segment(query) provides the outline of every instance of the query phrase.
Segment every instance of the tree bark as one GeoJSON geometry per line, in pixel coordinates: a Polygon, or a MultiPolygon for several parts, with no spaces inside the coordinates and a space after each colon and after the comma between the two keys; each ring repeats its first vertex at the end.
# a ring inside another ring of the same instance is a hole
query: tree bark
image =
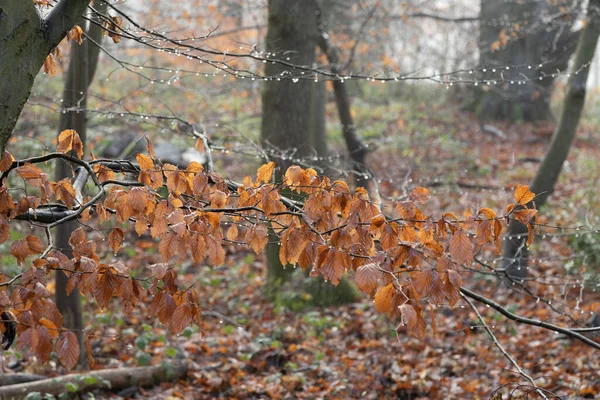
{"type": "MultiPolygon", "coordinates": [[[[597,11],[600,6],[600,0],[590,0],[588,7],[588,21],[579,38],[571,75],[568,82],[567,91],[563,104],[560,121],[554,133],[549,147],[542,163],[529,189],[536,194],[535,204],[538,208],[545,204],[549,196],[553,191],[575,135],[581,114],[584,106],[586,93],[586,84],[591,62],[593,60],[600,32],[600,22],[596,16],[597,11]]],[[[510,223],[503,242],[503,265],[508,275],[513,277],[522,278],[527,276],[527,250],[525,243],[527,236],[527,228],[513,219],[510,223]]]]}
{"type": "MultiPolygon", "coordinates": [[[[357,171],[354,173],[356,185],[363,188],[368,189],[369,176],[365,161],[367,150],[363,145],[356,131],[351,112],[351,106],[350,97],[347,90],[347,86],[341,79],[332,81],[339,116],[342,127],[342,132],[352,163],[352,170],[357,171]]],[[[327,33],[323,30],[319,36],[319,46],[326,55],[330,63],[332,72],[336,74],[341,74],[339,65],[340,61],[337,53],[337,49],[331,44],[327,33]]]]}
{"type": "MultiPolygon", "coordinates": [[[[298,71],[276,64],[266,63],[265,74],[275,78],[265,82],[262,97],[263,112],[261,138],[264,147],[276,151],[273,159],[279,167],[279,174],[295,163],[291,158],[305,158],[311,156],[311,108],[313,101],[314,80],[305,77],[298,71]],[[281,73],[297,75],[300,79],[275,79],[281,73]],[[281,157],[279,152],[289,152],[289,156],[281,157]]],[[[266,39],[266,51],[278,58],[289,58],[289,62],[299,65],[312,66],[316,59],[316,47],[318,43],[317,14],[319,8],[315,0],[296,2],[281,0],[269,0],[268,31],[266,39]]],[[[291,289],[303,291],[311,296],[313,305],[327,305],[353,301],[357,298],[357,291],[344,279],[336,289],[320,279],[311,279],[291,289]]],[[[279,251],[278,238],[270,231],[266,253],[267,259],[267,282],[265,289],[266,296],[275,301],[286,292],[283,286],[289,279],[294,270],[281,265],[278,255],[279,251]]]]}
{"type": "Polygon", "coordinates": [[[32,1],[14,0],[3,0],[0,4],[0,58],[0,123],[0,154],[3,154],[18,118],[28,98],[36,76],[40,70],[46,57],[76,23],[89,3],[89,0],[62,0],[55,4],[53,8],[45,18],[41,18],[32,1]]]}
{"type": "MultiPolygon", "coordinates": [[[[77,131],[85,147],[87,139],[87,116],[85,110],[87,106],[87,93],[97,67],[100,49],[98,45],[102,40],[102,29],[98,25],[90,23],[85,32],[93,42],[86,38],[81,45],[72,41],[69,64],[64,88],[62,110],[59,125],[59,133],[66,129],[73,129],[77,131]]],[[[61,271],[56,272],[56,304],[64,319],[64,326],[77,332],[80,344],[84,344],[83,321],[80,296],[77,286],[68,296],[66,288],[69,278],[61,271]]],[[[57,248],[69,257],[72,257],[71,247],[68,242],[72,232],[78,227],[77,221],[70,221],[56,228],[54,242],[57,248]]],[[[72,177],[73,166],[66,162],[59,162],[56,167],[55,176],[56,181],[72,177]]],[[[103,13],[107,10],[107,4],[103,1],[97,1],[96,11],[103,13]]],[[[79,364],[86,364],[85,346],[81,345],[79,364]]]]}
{"type": "Polygon", "coordinates": [[[153,386],[161,382],[170,381],[182,378],[187,372],[188,366],[183,363],[171,365],[165,364],[148,367],[140,367],[98,370],[83,374],[77,374],[62,376],[25,383],[11,385],[0,387],[0,399],[21,399],[30,392],[39,392],[43,394],[58,395],[62,393],[86,393],[98,389],[112,390],[126,388],[132,386],[153,386]],[[71,383],[70,389],[66,386],[71,383]]]}
{"type": "Polygon", "coordinates": [[[480,120],[534,121],[551,120],[550,99],[554,81],[552,75],[567,68],[569,59],[575,48],[578,32],[570,32],[568,24],[562,27],[557,24],[550,26],[543,22],[544,16],[558,13],[560,4],[555,6],[542,2],[527,1],[513,4],[509,7],[496,0],[482,0],[479,48],[480,52],[480,68],[487,70],[477,78],[485,81],[474,90],[474,99],[470,107],[475,111],[480,120]],[[501,79],[505,81],[497,84],[486,84],[501,79]],[[505,44],[501,43],[501,37],[509,38],[505,44]],[[496,22],[510,22],[510,26],[496,22]]]}

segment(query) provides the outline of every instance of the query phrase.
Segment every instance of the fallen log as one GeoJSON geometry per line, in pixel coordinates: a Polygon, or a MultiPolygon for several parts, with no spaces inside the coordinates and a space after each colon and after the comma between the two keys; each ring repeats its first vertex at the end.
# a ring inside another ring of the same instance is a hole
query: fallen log
{"type": "Polygon", "coordinates": [[[14,385],[17,384],[42,380],[47,378],[42,375],[33,374],[25,373],[10,373],[6,374],[0,374],[0,386],[14,385]]]}
{"type": "Polygon", "coordinates": [[[21,399],[31,392],[37,392],[44,394],[58,395],[62,393],[85,393],[97,389],[113,390],[136,386],[153,386],[162,382],[180,379],[186,375],[188,367],[186,363],[171,364],[164,363],[156,366],[98,370],[85,373],[60,376],[27,383],[22,383],[0,387],[0,399],[21,399]]]}

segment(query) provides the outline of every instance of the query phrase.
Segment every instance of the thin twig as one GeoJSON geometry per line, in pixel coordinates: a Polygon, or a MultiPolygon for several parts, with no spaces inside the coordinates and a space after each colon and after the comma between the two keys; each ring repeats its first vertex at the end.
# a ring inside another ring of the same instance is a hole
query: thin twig
{"type": "Polygon", "coordinates": [[[520,375],[529,381],[536,390],[544,399],[549,399],[537,385],[532,377],[525,372],[523,370],[513,357],[505,350],[489,327],[481,314],[473,303],[465,294],[461,293],[461,297],[465,300],[475,313],[495,345],[500,351],[509,361],[515,368],[520,375]]]}

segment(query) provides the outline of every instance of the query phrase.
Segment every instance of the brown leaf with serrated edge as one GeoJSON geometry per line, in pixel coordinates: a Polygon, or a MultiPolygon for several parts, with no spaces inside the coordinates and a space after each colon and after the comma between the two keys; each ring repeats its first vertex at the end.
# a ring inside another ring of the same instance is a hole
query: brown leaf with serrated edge
{"type": "Polygon", "coordinates": [[[320,270],[325,280],[330,282],[337,287],[347,269],[349,268],[350,262],[348,254],[336,248],[331,248],[320,266],[320,270]]]}
{"type": "Polygon", "coordinates": [[[400,310],[402,323],[404,323],[409,331],[414,331],[417,326],[417,320],[418,322],[417,314],[413,306],[409,304],[402,304],[399,308],[400,310]]]}
{"type": "Polygon", "coordinates": [[[173,315],[177,307],[175,302],[172,297],[169,293],[164,293],[161,297],[160,302],[158,306],[157,315],[159,320],[164,326],[169,327],[172,325],[173,315]]]}
{"type": "Polygon", "coordinates": [[[50,76],[54,76],[56,73],[57,65],[53,55],[52,54],[48,54],[43,63],[44,73],[45,73],[50,76]]]}
{"type": "Polygon", "coordinates": [[[514,196],[517,203],[523,206],[524,206],[535,198],[535,194],[533,193],[529,190],[529,186],[525,185],[517,185],[516,189],[515,190],[514,196]]]}
{"type": "Polygon", "coordinates": [[[60,181],[55,183],[51,181],[50,186],[52,191],[58,200],[63,202],[70,210],[73,206],[77,196],[76,192],[69,178],[65,178],[60,181]]]}
{"type": "Polygon", "coordinates": [[[145,170],[154,170],[154,163],[152,159],[146,155],[144,154],[138,153],[136,156],[136,160],[138,163],[140,170],[144,171],[145,170]]]}
{"type": "Polygon", "coordinates": [[[43,171],[33,164],[27,163],[22,166],[17,168],[17,172],[24,180],[28,180],[29,181],[37,179],[41,179],[43,175],[43,171]]]}
{"type": "Polygon", "coordinates": [[[382,313],[389,313],[392,309],[392,300],[394,293],[395,295],[395,290],[392,282],[386,286],[379,289],[375,295],[374,300],[375,308],[377,312],[382,313]]]}
{"type": "Polygon", "coordinates": [[[249,228],[245,236],[245,240],[248,245],[252,248],[257,255],[264,249],[267,244],[268,240],[268,231],[266,225],[261,223],[253,226],[249,228]]]}
{"type": "Polygon", "coordinates": [[[160,280],[164,277],[169,268],[168,264],[164,263],[158,263],[156,264],[150,265],[150,268],[153,276],[160,280]]]}
{"type": "Polygon", "coordinates": [[[416,187],[418,188],[413,189],[409,195],[409,199],[414,202],[421,203],[426,203],[429,199],[430,197],[429,190],[425,188],[421,187],[416,187]]]}
{"type": "Polygon", "coordinates": [[[398,231],[399,233],[399,227],[397,223],[393,222],[384,225],[383,232],[380,240],[381,248],[386,251],[394,248],[398,246],[399,236],[398,231]]]}
{"type": "Polygon", "coordinates": [[[374,263],[369,263],[362,266],[358,267],[355,274],[355,282],[359,288],[361,290],[367,294],[371,295],[378,285],[379,279],[381,275],[381,272],[378,265],[374,263]]]}
{"type": "Polygon", "coordinates": [[[97,177],[100,182],[104,182],[110,180],[114,180],[116,179],[116,175],[112,170],[105,166],[101,164],[95,164],[93,167],[94,172],[95,172],[97,177]]]}
{"type": "Polygon", "coordinates": [[[458,301],[460,297],[460,287],[462,282],[462,278],[458,272],[453,270],[447,270],[448,278],[448,285],[446,285],[446,296],[451,307],[454,307],[458,301]]]}
{"type": "Polygon", "coordinates": [[[476,238],[476,245],[482,245],[486,243],[491,243],[493,239],[492,229],[492,225],[490,221],[486,219],[484,220],[478,221],[477,231],[476,238]]]}
{"type": "Polygon", "coordinates": [[[56,353],[61,363],[67,370],[71,370],[77,363],[79,358],[80,350],[80,346],[76,335],[71,331],[66,331],[61,334],[60,338],[56,341],[56,353]]]}
{"type": "Polygon", "coordinates": [[[206,239],[206,253],[208,257],[209,264],[216,266],[220,265],[224,262],[225,256],[225,252],[221,242],[221,238],[215,238],[211,236],[206,236],[205,241],[206,239]]]}
{"type": "Polygon", "coordinates": [[[538,210],[534,209],[520,209],[522,210],[518,210],[513,213],[514,218],[523,224],[527,224],[535,220],[537,216],[538,212],[538,210]]]}
{"type": "Polygon", "coordinates": [[[309,240],[297,229],[289,228],[281,236],[281,245],[279,253],[279,258],[283,266],[289,264],[294,265],[298,263],[301,254],[308,243],[309,240]]]}
{"type": "Polygon", "coordinates": [[[494,211],[489,208],[485,208],[485,207],[478,210],[477,215],[482,215],[486,218],[490,220],[494,219],[498,216],[497,215],[494,211]]]}
{"type": "Polygon", "coordinates": [[[463,264],[470,265],[473,260],[473,256],[472,245],[471,241],[467,235],[464,230],[460,229],[455,232],[452,238],[450,245],[450,253],[455,262],[459,264],[463,264]]]}
{"type": "Polygon", "coordinates": [[[181,331],[191,324],[193,317],[192,307],[188,303],[183,303],[178,306],[175,310],[172,317],[172,330],[177,333],[181,331]]]}
{"type": "Polygon", "coordinates": [[[211,203],[210,206],[211,208],[216,209],[224,208],[226,206],[227,202],[227,195],[223,192],[219,190],[215,190],[211,193],[210,198],[211,203]]]}
{"type": "Polygon", "coordinates": [[[275,162],[272,162],[272,161],[262,165],[258,170],[257,173],[257,177],[256,181],[259,182],[264,183],[268,183],[271,181],[273,174],[275,166],[275,162]]]}
{"type": "Polygon", "coordinates": [[[114,43],[119,43],[122,36],[118,33],[122,30],[122,17],[118,16],[110,16],[110,19],[103,22],[103,25],[105,29],[105,33],[112,38],[114,43]]]}
{"type": "Polygon", "coordinates": [[[24,261],[27,256],[41,253],[43,250],[40,239],[36,236],[28,235],[27,237],[16,241],[12,244],[10,252],[17,260],[17,262],[19,265],[24,261]]]}
{"type": "Polygon", "coordinates": [[[97,281],[93,288],[94,292],[94,296],[98,304],[101,308],[106,307],[115,292],[117,288],[117,277],[108,270],[103,273],[99,274],[97,281]]]}
{"type": "Polygon", "coordinates": [[[124,239],[124,230],[118,227],[114,227],[110,232],[108,236],[109,245],[115,254],[119,251],[122,246],[124,239]]]}
{"type": "Polygon", "coordinates": [[[200,163],[196,161],[191,161],[188,165],[185,171],[187,175],[188,174],[196,174],[201,172],[204,171],[204,166],[200,163]]]}
{"type": "Polygon", "coordinates": [[[0,172],[3,172],[9,169],[14,161],[14,156],[13,158],[12,154],[7,151],[5,151],[3,156],[0,160],[0,172]]]}
{"type": "Polygon", "coordinates": [[[78,133],[75,130],[69,129],[63,131],[59,134],[58,141],[57,152],[67,153],[74,150],[77,155],[80,159],[83,155],[83,143],[82,143],[78,133]]]}
{"type": "Polygon", "coordinates": [[[47,362],[53,347],[52,344],[52,340],[48,330],[45,326],[38,325],[37,328],[32,331],[31,336],[31,346],[34,351],[34,353],[39,360],[43,363],[47,362]]]}
{"type": "Polygon", "coordinates": [[[69,41],[74,40],[80,45],[82,44],[83,40],[83,32],[82,28],[78,25],[75,25],[72,29],[67,32],[67,40],[69,41]]]}
{"type": "Polygon", "coordinates": [[[41,242],[39,237],[30,235],[26,235],[28,236],[24,239],[27,241],[27,246],[29,246],[29,250],[30,254],[40,254],[43,250],[44,252],[44,247],[42,247],[42,242],[41,242]]]}
{"type": "Polygon", "coordinates": [[[384,226],[386,225],[386,219],[384,215],[383,214],[379,214],[374,217],[371,220],[369,228],[369,232],[373,237],[376,240],[380,239],[383,233],[384,226]]]}

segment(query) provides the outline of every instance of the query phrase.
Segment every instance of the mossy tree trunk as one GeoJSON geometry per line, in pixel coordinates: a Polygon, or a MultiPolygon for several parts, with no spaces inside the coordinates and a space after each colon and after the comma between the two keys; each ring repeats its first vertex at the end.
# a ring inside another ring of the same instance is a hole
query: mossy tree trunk
{"type": "MultiPolygon", "coordinates": [[[[314,97],[314,92],[318,87],[313,80],[302,76],[299,71],[279,65],[267,63],[264,71],[267,76],[275,77],[283,73],[296,75],[301,79],[292,79],[288,76],[280,80],[272,79],[265,82],[262,97],[263,112],[261,138],[263,146],[274,151],[273,160],[277,163],[280,173],[295,163],[289,156],[296,158],[309,158],[313,153],[313,145],[317,145],[314,135],[320,134],[324,140],[324,129],[319,122],[312,122],[311,117],[318,117],[320,112],[314,97]],[[312,141],[310,131],[314,132],[312,141]]],[[[316,13],[319,9],[316,0],[293,2],[282,0],[268,0],[268,31],[266,39],[266,51],[278,58],[289,58],[290,63],[311,67],[316,60],[316,51],[318,35],[316,13]]],[[[344,279],[337,288],[318,279],[306,279],[302,276],[291,278],[294,268],[284,268],[279,261],[279,250],[278,239],[271,231],[267,248],[267,282],[265,288],[266,295],[273,300],[277,300],[293,291],[299,299],[305,293],[310,304],[323,306],[351,301],[357,299],[357,293],[352,285],[344,279]]]]}
{"type": "Polygon", "coordinates": [[[6,146],[22,110],[28,98],[35,79],[47,56],[50,52],[64,37],[80,18],[90,0],[61,0],[55,3],[52,9],[45,17],[41,17],[34,5],[34,1],[22,0],[1,0],[0,6],[0,156],[4,153],[6,146]]]}
{"type": "MultiPolygon", "coordinates": [[[[60,118],[59,127],[59,133],[66,129],[73,129],[77,131],[85,147],[87,136],[87,115],[85,111],[87,104],[87,93],[95,73],[98,62],[100,47],[86,38],[81,45],[73,41],[71,45],[70,59],[66,77],[63,95],[63,111],[60,118]]],[[[56,279],[56,304],[64,319],[64,324],[67,328],[75,330],[78,334],[79,342],[83,345],[83,321],[80,294],[77,287],[68,296],[66,290],[68,278],[63,272],[57,270],[56,279]]],[[[70,221],[57,227],[54,242],[56,247],[68,257],[72,257],[71,247],[68,242],[72,232],[78,228],[78,221],[70,221]]],[[[56,181],[73,176],[73,166],[66,162],[59,162],[56,167],[55,176],[56,181]]],[[[86,30],[83,19],[80,24],[90,38],[99,45],[102,39],[101,29],[98,25],[90,23],[86,30]]],[[[97,12],[104,13],[108,7],[104,1],[96,1],[95,4],[97,12]]],[[[85,355],[85,346],[81,345],[80,363],[85,363],[87,359],[85,355]]]]}
{"type": "MultiPolygon", "coordinates": [[[[582,31],[578,41],[573,68],[576,73],[571,74],[562,108],[561,117],[543,161],[534,179],[530,186],[530,190],[539,195],[533,200],[538,208],[544,204],[554,189],[564,162],[568,155],[571,144],[574,138],[585,101],[587,80],[590,64],[594,57],[600,31],[600,22],[597,17],[600,4],[600,0],[590,0],[588,8],[588,23],[582,31]]],[[[503,242],[503,265],[508,275],[517,278],[523,278],[527,276],[527,260],[528,252],[525,244],[527,237],[527,228],[523,225],[512,219],[503,242]]]]}

